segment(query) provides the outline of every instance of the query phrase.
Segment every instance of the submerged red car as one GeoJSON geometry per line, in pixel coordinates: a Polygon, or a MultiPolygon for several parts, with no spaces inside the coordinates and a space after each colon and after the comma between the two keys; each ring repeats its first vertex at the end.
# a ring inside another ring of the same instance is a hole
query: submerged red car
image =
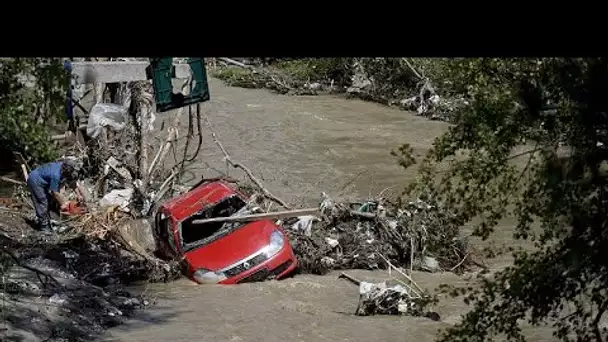
{"type": "Polygon", "coordinates": [[[211,283],[230,284],[258,281],[275,278],[279,279],[288,275],[297,267],[297,261],[283,229],[270,220],[239,223],[214,222],[198,224],[193,221],[202,219],[231,216],[246,208],[247,197],[223,181],[213,181],[201,183],[189,191],[165,203],[158,209],[155,219],[155,232],[158,250],[164,257],[183,259],[186,275],[199,284],[211,283]]]}

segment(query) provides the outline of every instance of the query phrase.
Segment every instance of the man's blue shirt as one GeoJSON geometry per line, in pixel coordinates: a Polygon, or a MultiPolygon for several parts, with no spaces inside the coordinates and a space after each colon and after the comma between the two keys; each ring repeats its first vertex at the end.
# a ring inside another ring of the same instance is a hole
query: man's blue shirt
{"type": "Polygon", "coordinates": [[[61,170],[62,162],[52,162],[40,166],[34,170],[30,173],[29,177],[34,183],[47,189],[51,191],[58,192],[61,178],[61,170]]]}

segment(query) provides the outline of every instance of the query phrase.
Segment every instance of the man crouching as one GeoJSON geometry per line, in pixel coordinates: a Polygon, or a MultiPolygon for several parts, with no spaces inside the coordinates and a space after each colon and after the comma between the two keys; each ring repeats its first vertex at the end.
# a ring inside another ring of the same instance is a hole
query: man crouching
{"type": "Polygon", "coordinates": [[[50,219],[49,204],[54,199],[59,205],[62,212],[67,210],[70,203],[62,198],[59,192],[60,186],[66,183],[72,186],[78,178],[78,169],[75,161],[67,158],[61,161],[44,164],[33,170],[28,177],[27,183],[32,199],[40,231],[51,232],[52,230],[50,219]]]}

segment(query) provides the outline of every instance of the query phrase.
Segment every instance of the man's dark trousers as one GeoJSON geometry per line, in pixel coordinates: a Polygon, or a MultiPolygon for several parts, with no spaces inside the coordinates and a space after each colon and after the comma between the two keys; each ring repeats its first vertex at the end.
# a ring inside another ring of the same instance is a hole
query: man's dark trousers
{"type": "Polygon", "coordinates": [[[40,229],[43,230],[51,230],[50,222],[49,209],[49,205],[50,195],[47,189],[42,185],[38,183],[31,177],[29,177],[27,183],[29,189],[31,194],[32,200],[40,229]]]}

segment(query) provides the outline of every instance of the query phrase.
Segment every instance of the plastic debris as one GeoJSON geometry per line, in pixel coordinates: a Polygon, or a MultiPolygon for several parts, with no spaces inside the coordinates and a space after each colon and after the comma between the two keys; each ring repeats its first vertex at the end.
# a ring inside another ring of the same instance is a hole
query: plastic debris
{"type": "Polygon", "coordinates": [[[126,212],[130,211],[129,207],[133,194],[133,188],[126,188],[128,189],[113,190],[105,195],[99,202],[100,207],[114,206],[118,206],[122,210],[126,212]]]}
{"type": "Polygon", "coordinates": [[[94,139],[98,138],[103,131],[104,128],[109,128],[115,131],[121,131],[126,126],[127,118],[127,108],[121,105],[109,103],[99,103],[92,107],[88,120],[86,131],[88,136],[94,139]]]}
{"type": "Polygon", "coordinates": [[[298,217],[298,221],[291,226],[291,227],[294,231],[301,232],[305,235],[310,237],[312,234],[312,229],[313,223],[314,221],[318,221],[318,218],[314,216],[308,215],[304,216],[302,216],[298,217]]]}

